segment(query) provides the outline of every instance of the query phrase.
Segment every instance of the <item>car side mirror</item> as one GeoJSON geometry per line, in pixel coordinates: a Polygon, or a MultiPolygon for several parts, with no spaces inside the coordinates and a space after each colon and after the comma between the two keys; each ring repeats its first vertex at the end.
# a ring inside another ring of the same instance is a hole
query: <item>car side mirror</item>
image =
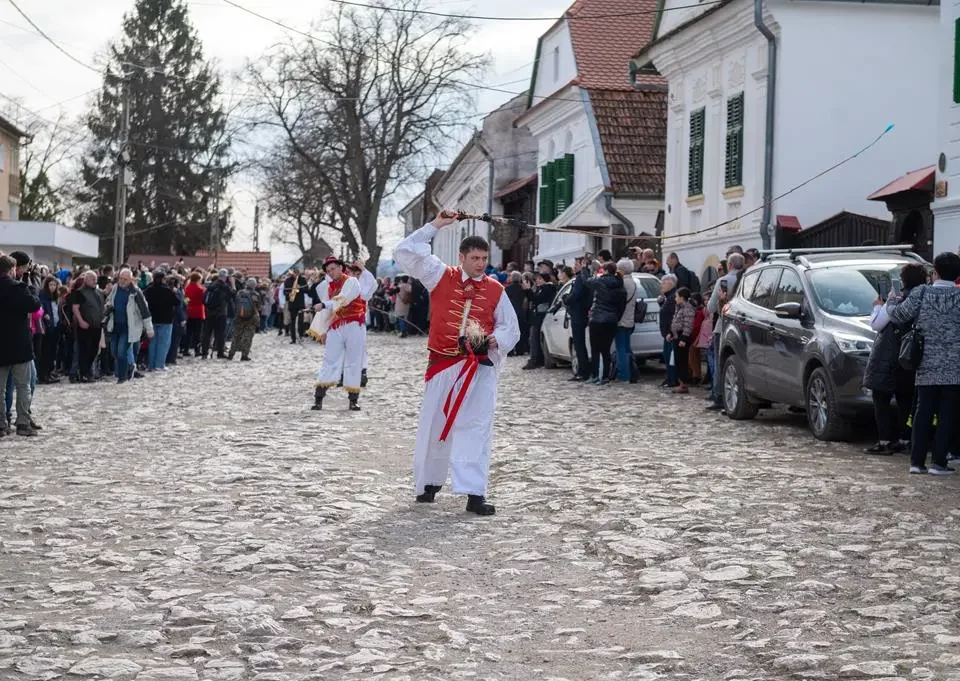
{"type": "Polygon", "coordinates": [[[778,318],[785,319],[800,319],[802,315],[802,303],[788,302],[777,305],[774,309],[778,318]]]}

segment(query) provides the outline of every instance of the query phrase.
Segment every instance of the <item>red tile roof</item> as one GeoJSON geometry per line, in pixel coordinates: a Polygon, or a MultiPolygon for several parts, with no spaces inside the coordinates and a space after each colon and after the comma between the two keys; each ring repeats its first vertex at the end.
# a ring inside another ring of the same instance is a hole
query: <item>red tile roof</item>
{"type": "MultiPolygon", "coordinates": [[[[629,80],[629,61],[638,50],[652,40],[659,0],[576,0],[566,13],[580,84],[583,88],[628,91],[634,89],[629,80]]],[[[665,86],[666,82],[661,76],[650,74],[642,74],[637,77],[637,84],[665,86]]]]}
{"type": "Polygon", "coordinates": [[[879,200],[910,190],[933,192],[936,167],[931,166],[912,171],[884,186],[867,197],[868,200],[879,200]]]}
{"type": "Polygon", "coordinates": [[[776,227],[792,231],[802,231],[802,226],[797,217],[792,215],[776,215],[776,227]]]}
{"type": "MultiPolygon", "coordinates": [[[[272,261],[270,252],[239,252],[221,251],[216,259],[216,267],[225,269],[242,270],[249,276],[260,278],[270,278],[272,261]]],[[[199,251],[195,256],[180,256],[164,254],[130,254],[126,262],[135,264],[142,261],[147,266],[157,266],[166,263],[172,266],[183,259],[185,266],[189,268],[200,267],[208,269],[214,266],[214,255],[204,251],[199,251]]]]}
{"type": "Polygon", "coordinates": [[[662,197],[665,193],[666,148],[667,144],[667,92],[662,90],[591,90],[590,97],[609,177],[610,189],[618,195],[649,196],[662,197]]]}

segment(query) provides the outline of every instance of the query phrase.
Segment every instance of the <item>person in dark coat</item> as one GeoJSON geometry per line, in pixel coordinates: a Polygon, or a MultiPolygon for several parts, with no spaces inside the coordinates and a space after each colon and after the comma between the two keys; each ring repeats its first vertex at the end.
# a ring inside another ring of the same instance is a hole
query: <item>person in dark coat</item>
{"type": "Polygon", "coordinates": [[[510,273],[508,283],[505,287],[505,292],[513,307],[516,314],[520,328],[520,339],[509,355],[518,356],[526,354],[529,350],[529,322],[526,318],[525,302],[528,295],[522,285],[523,274],[517,270],[510,273]]]}
{"type": "Polygon", "coordinates": [[[672,273],[677,277],[677,288],[687,288],[693,293],[699,293],[701,289],[701,284],[698,277],[681,263],[679,257],[676,253],[670,253],[667,258],[667,265],[672,273]]]}
{"type": "Polygon", "coordinates": [[[544,366],[544,350],[541,343],[541,330],[543,322],[556,296],[557,289],[551,273],[542,268],[535,276],[535,284],[531,287],[528,279],[524,284],[530,311],[530,328],[529,332],[530,354],[529,361],[521,368],[528,371],[544,366]]]}
{"type": "Polygon", "coordinates": [[[578,276],[585,266],[582,258],[578,258],[575,262],[574,269],[575,276],[569,294],[564,302],[571,323],[571,335],[579,371],[569,380],[574,381],[586,381],[591,378],[590,373],[591,364],[587,350],[586,340],[589,318],[589,311],[593,304],[594,292],[587,286],[583,277],[578,276]]]}
{"type": "MultiPolygon", "coordinates": [[[[866,366],[862,383],[863,387],[871,390],[879,439],[876,444],[864,451],[870,455],[890,455],[904,451],[911,440],[911,430],[908,424],[914,402],[915,372],[904,369],[899,363],[899,353],[902,336],[911,326],[891,323],[884,311],[885,301],[878,298],[870,324],[878,334],[866,366]],[[896,409],[890,403],[895,399],[896,409]]],[[[926,283],[926,274],[921,264],[905,265],[900,274],[903,296],[908,296],[911,290],[926,283]]]]}
{"type": "MultiPolygon", "coordinates": [[[[37,431],[31,424],[31,395],[30,380],[34,351],[30,316],[41,308],[41,301],[28,287],[26,283],[15,279],[17,262],[12,258],[3,254],[0,258],[0,327],[3,331],[0,336],[0,405],[6,404],[7,378],[12,374],[16,392],[16,433],[22,436],[37,436],[37,431]]],[[[0,409],[0,438],[11,433],[5,409],[0,409]]]]}
{"type": "Polygon", "coordinates": [[[590,310],[589,325],[591,352],[591,376],[588,382],[606,385],[612,376],[612,364],[611,347],[615,338],[618,324],[626,305],[626,290],[624,286],[622,276],[618,271],[615,262],[606,262],[603,267],[599,276],[587,279],[583,269],[577,275],[593,293],[593,303],[590,310]]]}

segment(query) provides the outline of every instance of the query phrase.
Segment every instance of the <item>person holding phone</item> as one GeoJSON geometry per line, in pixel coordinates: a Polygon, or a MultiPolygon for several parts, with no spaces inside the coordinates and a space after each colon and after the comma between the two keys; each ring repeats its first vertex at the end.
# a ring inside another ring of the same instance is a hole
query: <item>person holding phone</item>
{"type": "MultiPolygon", "coordinates": [[[[881,294],[875,302],[870,324],[878,334],[867,363],[862,383],[863,387],[870,389],[878,432],[878,442],[864,451],[869,455],[890,455],[906,451],[911,438],[911,430],[907,423],[913,408],[915,373],[904,369],[899,363],[900,339],[910,325],[891,324],[887,310],[885,297],[881,294]],[[896,409],[891,404],[895,398],[896,409]]],[[[926,275],[922,266],[912,264],[904,267],[898,276],[891,277],[887,299],[892,303],[898,303],[915,288],[925,283],[926,275]]]]}

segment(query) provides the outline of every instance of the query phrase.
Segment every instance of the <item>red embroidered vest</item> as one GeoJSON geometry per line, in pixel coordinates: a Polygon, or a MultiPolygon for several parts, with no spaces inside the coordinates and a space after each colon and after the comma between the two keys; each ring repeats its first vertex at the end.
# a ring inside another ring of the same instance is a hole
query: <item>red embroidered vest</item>
{"type": "MultiPolygon", "coordinates": [[[[350,323],[359,323],[363,326],[366,322],[366,302],[360,295],[356,299],[334,312],[332,321],[330,325],[330,330],[335,329],[350,323]]],[[[328,286],[328,298],[332,300],[339,295],[348,278],[345,274],[338,280],[331,281],[328,286]]]]}
{"type": "Polygon", "coordinates": [[[494,313],[504,289],[498,281],[486,276],[479,280],[469,279],[463,281],[461,269],[449,266],[437,286],[431,291],[430,304],[430,328],[428,342],[432,362],[438,359],[461,356],[458,340],[466,299],[472,294],[471,306],[468,317],[479,323],[484,332],[488,335],[494,331],[494,313]]]}

